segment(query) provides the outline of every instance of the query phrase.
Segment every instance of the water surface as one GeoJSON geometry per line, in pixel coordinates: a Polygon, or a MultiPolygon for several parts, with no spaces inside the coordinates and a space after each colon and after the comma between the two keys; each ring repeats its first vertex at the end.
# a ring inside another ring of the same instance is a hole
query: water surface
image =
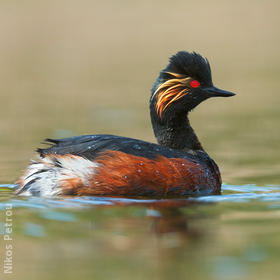
{"type": "MultiPolygon", "coordinates": [[[[14,197],[11,193],[14,185],[1,185],[1,213],[12,207],[13,231],[12,237],[13,251],[13,276],[22,279],[56,279],[54,277],[61,277],[69,279],[131,279],[131,275],[136,279],[207,279],[257,279],[263,275],[268,279],[278,279],[280,250],[279,234],[280,230],[280,186],[232,185],[223,184],[223,195],[186,198],[182,199],[133,199],[98,197],[71,197],[55,199],[14,197]]],[[[0,225],[3,234],[5,227],[3,221],[0,225]]],[[[8,241],[1,242],[2,248],[8,241]]]]}

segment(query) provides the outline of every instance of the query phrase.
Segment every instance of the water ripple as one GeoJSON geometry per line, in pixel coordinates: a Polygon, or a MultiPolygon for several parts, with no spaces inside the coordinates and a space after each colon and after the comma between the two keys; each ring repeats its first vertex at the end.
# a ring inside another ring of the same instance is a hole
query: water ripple
{"type": "MultiPolygon", "coordinates": [[[[261,186],[257,186],[252,184],[246,185],[233,185],[223,184],[222,189],[222,195],[214,195],[174,199],[138,199],[106,197],[80,197],[64,198],[60,197],[58,198],[24,197],[10,197],[10,200],[0,202],[0,209],[5,209],[7,202],[13,205],[14,208],[22,207],[39,209],[58,208],[77,208],[92,207],[118,205],[146,205],[155,204],[159,206],[164,205],[178,207],[188,205],[192,202],[207,203],[218,203],[229,202],[244,203],[253,200],[266,202],[271,201],[280,202],[280,186],[275,185],[261,186]]],[[[16,187],[12,184],[2,184],[0,187],[0,191],[10,191],[16,187]]],[[[58,219],[64,219],[64,217],[55,217],[58,219]]],[[[275,208],[279,207],[277,203],[275,203],[275,208]]]]}

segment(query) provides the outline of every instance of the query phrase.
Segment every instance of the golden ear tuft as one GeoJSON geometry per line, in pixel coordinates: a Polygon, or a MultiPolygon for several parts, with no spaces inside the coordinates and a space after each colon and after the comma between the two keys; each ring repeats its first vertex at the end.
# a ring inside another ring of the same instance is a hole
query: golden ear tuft
{"type": "Polygon", "coordinates": [[[188,94],[189,89],[187,86],[188,84],[192,79],[181,74],[174,73],[170,72],[165,72],[167,73],[174,77],[174,78],[169,79],[160,85],[154,93],[153,96],[157,96],[156,107],[156,111],[157,113],[161,118],[164,111],[170,104],[178,100],[187,94],[188,94]]]}

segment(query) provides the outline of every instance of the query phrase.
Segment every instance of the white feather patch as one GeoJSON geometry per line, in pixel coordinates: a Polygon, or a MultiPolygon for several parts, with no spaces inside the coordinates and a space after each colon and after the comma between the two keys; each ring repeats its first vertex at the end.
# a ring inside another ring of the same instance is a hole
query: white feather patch
{"type": "Polygon", "coordinates": [[[86,159],[79,156],[69,155],[51,155],[41,159],[38,161],[32,161],[28,167],[24,175],[19,180],[21,183],[17,191],[18,194],[28,196],[32,195],[41,196],[45,196],[49,197],[58,195],[62,193],[61,185],[65,180],[78,178],[82,181],[84,185],[88,185],[90,179],[93,175],[98,164],[86,159]]]}

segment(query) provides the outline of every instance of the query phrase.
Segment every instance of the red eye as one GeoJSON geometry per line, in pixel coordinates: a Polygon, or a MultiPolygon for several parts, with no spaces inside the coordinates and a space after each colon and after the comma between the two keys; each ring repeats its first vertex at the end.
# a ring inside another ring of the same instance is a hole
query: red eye
{"type": "Polygon", "coordinates": [[[199,81],[196,80],[192,80],[190,84],[191,87],[194,88],[198,88],[200,85],[199,81]]]}

